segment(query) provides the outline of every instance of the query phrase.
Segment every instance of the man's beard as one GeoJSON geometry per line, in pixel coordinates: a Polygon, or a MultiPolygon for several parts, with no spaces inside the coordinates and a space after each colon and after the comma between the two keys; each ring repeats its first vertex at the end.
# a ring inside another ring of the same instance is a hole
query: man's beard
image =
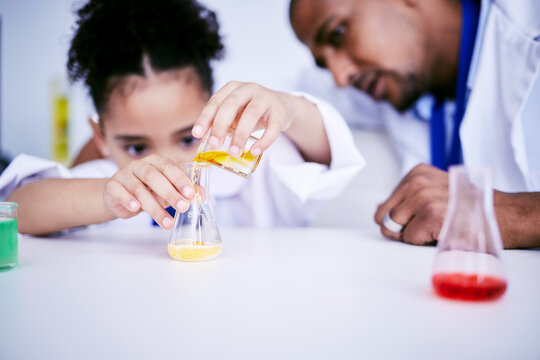
{"type": "Polygon", "coordinates": [[[415,104],[418,99],[423,95],[423,87],[419,77],[414,74],[410,73],[400,78],[400,82],[402,91],[401,91],[399,100],[398,104],[393,104],[398,111],[402,112],[408,109],[415,104]]]}
{"type": "MultiPolygon", "coordinates": [[[[421,96],[424,92],[423,88],[423,83],[417,75],[410,73],[403,75],[393,71],[376,70],[376,76],[380,78],[384,77],[393,79],[395,84],[397,84],[399,92],[399,98],[397,99],[390,98],[387,89],[382,99],[388,102],[399,111],[403,112],[410,108],[421,96]]],[[[362,91],[360,84],[361,80],[360,78],[357,84],[356,82],[353,86],[362,91]]]]}

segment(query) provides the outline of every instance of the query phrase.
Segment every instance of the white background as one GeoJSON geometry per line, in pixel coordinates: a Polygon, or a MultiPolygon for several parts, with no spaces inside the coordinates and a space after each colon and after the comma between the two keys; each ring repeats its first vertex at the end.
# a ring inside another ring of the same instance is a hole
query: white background
{"type": "MultiPolygon", "coordinates": [[[[65,64],[75,18],[74,13],[86,1],[58,0],[0,0],[0,13],[2,17],[1,95],[1,145],[3,153],[13,157],[22,152],[44,157],[51,157],[51,113],[52,81],[66,78],[65,64]]],[[[206,0],[201,2],[217,12],[226,49],[225,58],[215,66],[216,89],[230,80],[254,81],[272,88],[291,89],[290,82],[300,69],[313,64],[309,53],[295,38],[288,20],[288,0],[206,0]]],[[[75,154],[90,135],[86,120],[91,112],[91,104],[81,84],[70,87],[70,155],[75,154]]]]}

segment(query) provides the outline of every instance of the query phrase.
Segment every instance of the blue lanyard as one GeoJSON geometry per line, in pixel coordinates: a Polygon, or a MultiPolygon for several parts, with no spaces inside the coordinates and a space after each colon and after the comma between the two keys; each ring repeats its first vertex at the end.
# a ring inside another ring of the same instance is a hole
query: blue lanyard
{"type": "Polygon", "coordinates": [[[474,47],[479,17],[480,7],[477,1],[473,0],[461,0],[462,10],[462,28],[459,55],[457,87],[456,85],[455,110],[452,127],[452,133],[450,149],[448,155],[446,149],[446,135],[445,122],[444,101],[438,99],[433,106],[430,127],[431,162],[433,166],[446,171],[450,165],[463,163],[459,129],[465,112],[467,100],[467,80],[474,47]]]}

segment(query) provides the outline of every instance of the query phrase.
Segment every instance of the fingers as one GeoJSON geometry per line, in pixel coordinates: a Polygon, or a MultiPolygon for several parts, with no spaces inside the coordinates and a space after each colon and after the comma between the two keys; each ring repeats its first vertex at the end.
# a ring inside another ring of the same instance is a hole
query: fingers
{"type": "MultiPolygon", "coordinates": [[[[183,197],[189,200],[194,196],[195,190],[194,186],[189,179],[182,170],[176,163],[169,159],[157,156],[152,156],[147,159],[160,173],[164,175],[166,179],[172,184],[177,191],[181,193],[183,197]]],[[[173,206],[175,204],[168,203],[173,206]]]]}
{"type": "MultiPolygon", "coordinates": [[[[375,222],[381,226],[384,216],[392,209],[393,209],[408,198],[416,195],[421,190],[431,188],[440,190],[447,193],[448,189],[448,173],[431,166],[424,164],[420,164],[411,170],[401,181],[387,200],[378,206],[375,216],[375,222]]],[[[405,223],[410,219],[410,217],[406,219],[401,218],[399,219],[393,218],[396,222],[405,223]]]]}
{"type": "Polygon", "coordinates": [[[169,229],[173,224],[173,220],[154,197],[148,188],[139,180],[133,176],[125,178],[117,173],[107,184],[104,195],[106,203],[112,202],[111,209],[118,217],[125,218],[135,215],[138,211],[133,211],[129,214],[119,208],[118,204],[126,209],[132,210],[130,203],[135,204],[133,201],[137,201],[140,206],[139,208],[147,212],[163,229],[169,229]],[[113,201],[108,201],[109,197],[113,201]]]}
{"type": "Polygon", "coordinates": [[[266,150],[277,138],[283,129],[278,121],[269,121],[266,129],[262,137],[252,145],[250,151],[253,156],[257,156],[266,150]]]}
{"type": "Polygon", "coordinates": [[[405,178],[396,188],[387,200],[378,206],[374,218],[376,223],[383,227],[383,221],[385,216],[390,213],[392,219],[399,224],[404,225],[408,222],[409,218],[405,216],[406,212],[402,211],[399,221],[393,216],[395,216],[392,210],[407,199],[407,197],[411,195],[411,185],[405,181],[405,178]]]}
{"type": "Polygon", "coordinates": [[[387,238],[395,240],[401,240],[401,232],[395,232],[390,230],[383,225],[381,225],[381,234],[387,238]]]}
{"type": "Polygon", "coordinates": [[[265,118],[268,111],[267,104],[259,100],[251,100],[243,110],[236,126],[229,150],[229,154],[234,157],[239,157],[244,149],[251,134],[256,128],[258,123],[265,118]]]}
{"type": "Polygon", "coordinates": [[[443,189],[431,187],[424,187],[409,195],[400,203],[395,206],[391,211],[391,216],[394,221],[400,224],[406,224],[418,213],[423,209],[430,206],[431,203],[446,202],[448,193],[446,189],[443,189]]]}
{"type": "Polygon", "coordinates": [[[208,144],[214,149],[223,145],[227,133],[231,126],[235,128],[233,136],[228,151],[231,156],[239,157],[245,148],[249,138],[252,132],[261,128],[265,129],[264,135],[250,149],[251,153],[256,156],[264,151],[275,141],[279,134],[284,129],[288,112],[286,102],[279,93],[265,88],[256,84],[248,83],[231,82],[217,92],[209,101],[193,129],[193,135],[199,137],[209,132],[208,144]]]}
{"type": "Polygon", "coordinates": [[[382,225],[383,220],[385,215],[393,208],[402,201],[409,191],[410,186],[407,181],[407,177],[404,177],[394,190],[388,199],[379,205],[376,211],[374,218],[377,224],[382,225]]]}
{"type": "Polygon", "coordinates": [[[121,204],[125,209],[135,212],[141,209],[147,212],[163,229],[169,229],[173,224],[173,219],[163,207],[172,206],[179,212],[184,212],[188,210],[195,191],[190,181],[176,164],[170,160],[153,155],[133,162],[124,169],[115,174],[106,187],[104,196],[109,207],[120,217],[130,217],[128,213],[120,211],[117,204],[121,204]]]}
{"type": "Polygon", "coordinates": [[[448,177],[447,173],[426,165],[419,165],[406,175],[387,200],[379,205],[375,214],[375,222],[381,226],[381,232],[385,237],[397,240],[401,240],[413,244],[427,244],[436,240],[444,219],[448,198],[448,177]],[[394,222],[404,226],[399,233],[385,227],[384,220],[387,213],[394,222]]]}
{"type": "MultiPolygon", "coordinates": [[[[238,82],[229,82],[212,96],[205,107],[203,109],[198,119],[195,123],[192,130],[192,135],[197,138],[202,138],[208,131],[212,125],[215,117],[223,102],[228,97],[230,93],[237,89],[242,84],[238,82]]],[[[220,143],[216,143],[215,141],[220,139],[212,140],[211,146],[218,147],[220,143]]]]}
{"type": "Polygon", "coordinates": [[[433,244],[438,238],[443,222],[446,211],[446,202],[433,202],[419,210],[403,230],[402,233],[402,240],[405,242],[416,245],[422,245],[433,244]]]}
{"type": "Polygon", "coordinates": [[[211,147],[216,143],[218,147],[222,145],[228,130],[235,121],[236,123],[236,128],[228,150],[229,154],[234,157],[239,157],[244,149],[247,140],[267,111],[269,107],[269,100],[261,92],[265,93],[260,86],[253,84],[242,84],[236,88],[223,99],[215,115],[210,133],[209,143],[211,147]]]}
{"type": "Polygon", "coordinates": [[[111,204],[108,206],[112,207],[113,213],[119,217],[124,218],[129,217],[139,212],[140,208],[140,204],[138,200],[120,183],[116,181],[109,181],[106,185],[104,194],[106,203],[111,204]]]}
{"type": "Polygon", "coordinates": [[[169,205],[182,212],[186,211],[195,192],[193,186],[187,177],[183,173],[179,167],[174,164],[171,160],[163,158],[150,156],[147,161],[140,163],[133,167],[132,172],[141,182],[169,205]]]}

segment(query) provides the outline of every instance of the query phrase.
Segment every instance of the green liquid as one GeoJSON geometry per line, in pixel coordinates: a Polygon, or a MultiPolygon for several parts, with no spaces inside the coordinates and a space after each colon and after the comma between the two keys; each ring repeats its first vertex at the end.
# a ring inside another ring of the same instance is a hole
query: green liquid
{"type": "Polygon", "coordinates": [[[17,219],[5,219],[0,218],[0,270],[5,270],[10,269],[16,267],[18,260],[18,244],[17,219]]]}

